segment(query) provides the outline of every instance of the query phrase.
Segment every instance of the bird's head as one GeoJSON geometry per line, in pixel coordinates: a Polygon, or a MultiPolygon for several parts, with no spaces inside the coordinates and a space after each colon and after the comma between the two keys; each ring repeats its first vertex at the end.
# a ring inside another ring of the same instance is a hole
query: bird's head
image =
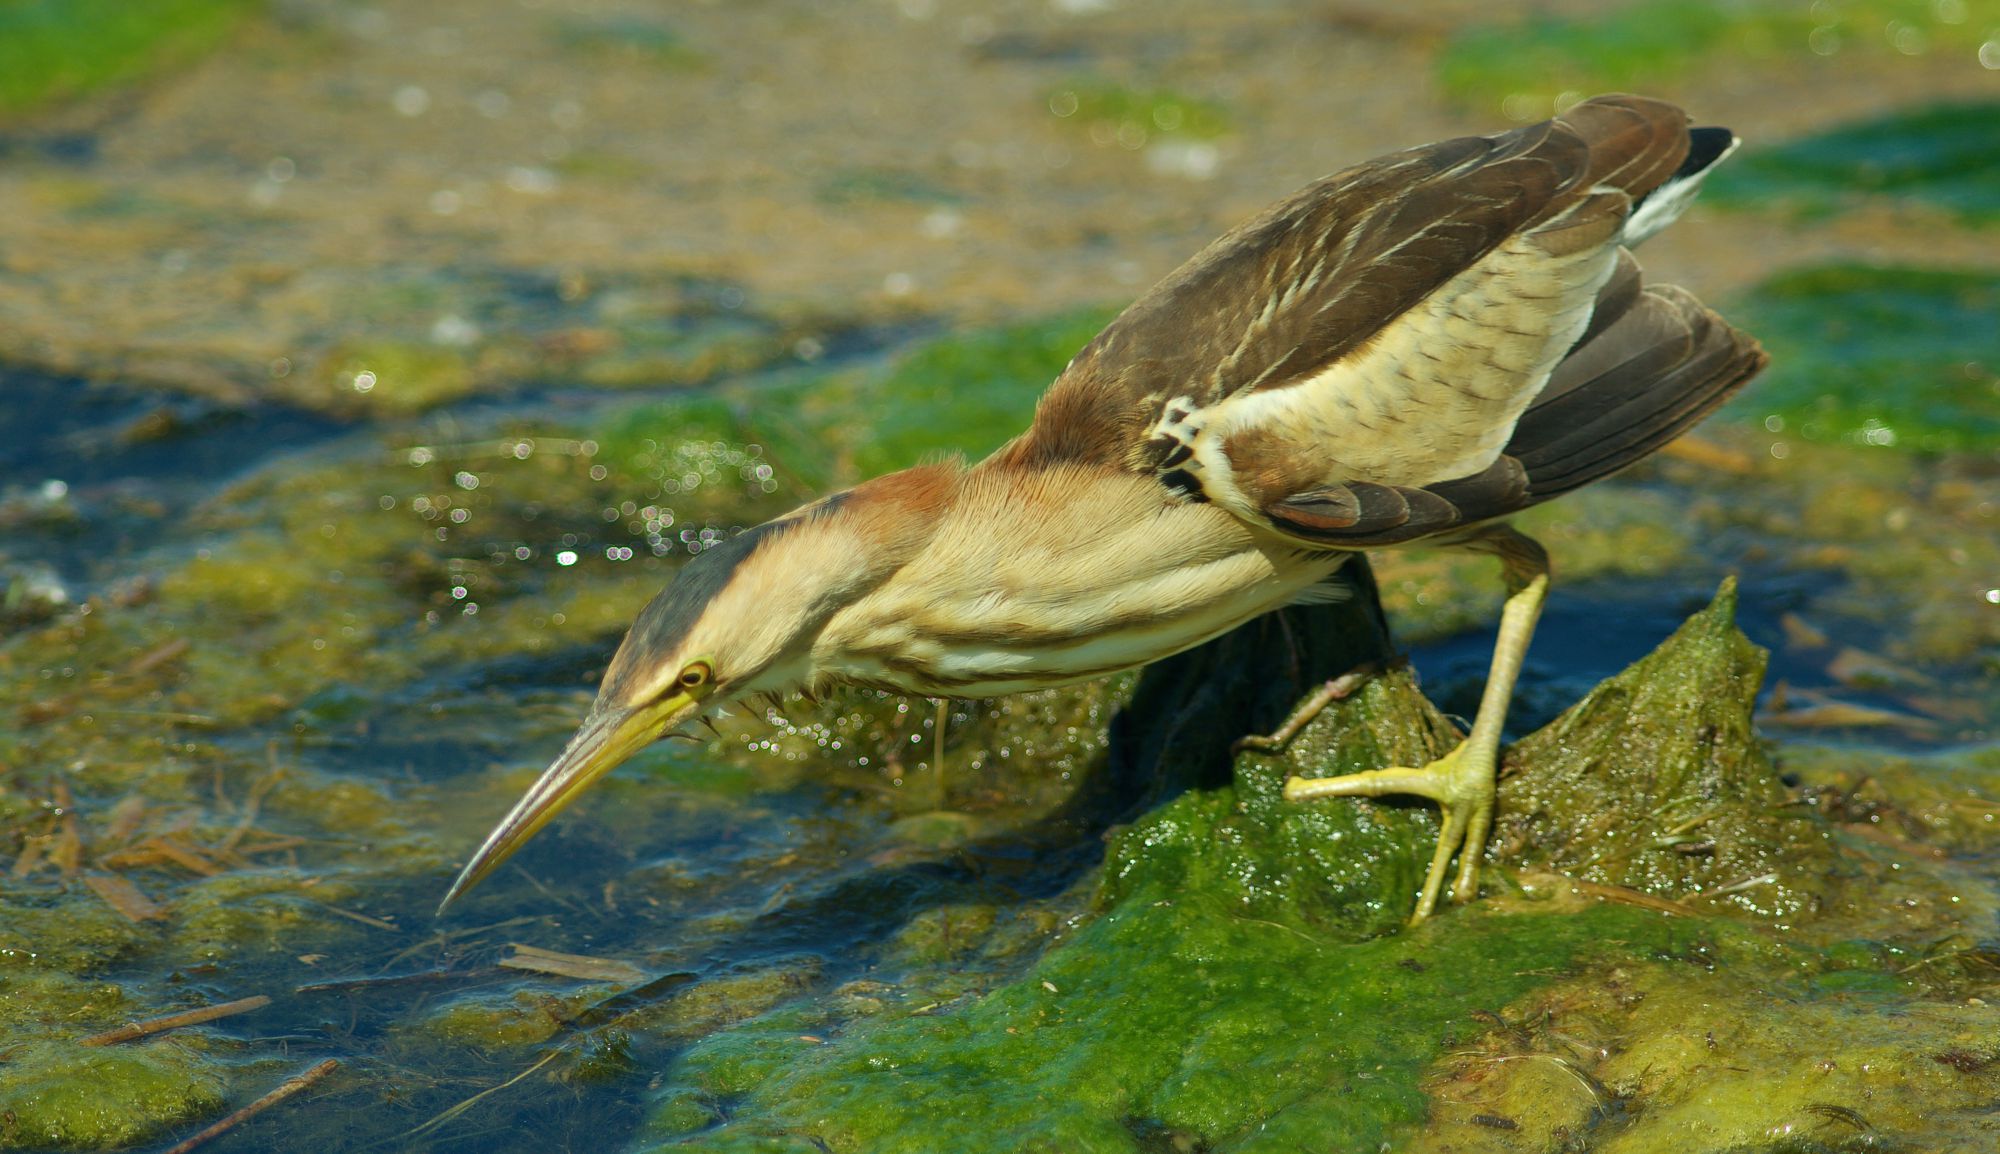
{"type": "Polygon", "coordinates": [[[833,498],[715,545],[692,558],[640,614],[610,663],[590,712],[565,749],[493,831],[458,876],[439,909],[486,877],[595,781],[652,742],[697,720],[716,704],[752,693],[784,693],[811,680],[810,648],[821,624],[869,586],[869,555],[839,515],[840,498],[833,498]]]}

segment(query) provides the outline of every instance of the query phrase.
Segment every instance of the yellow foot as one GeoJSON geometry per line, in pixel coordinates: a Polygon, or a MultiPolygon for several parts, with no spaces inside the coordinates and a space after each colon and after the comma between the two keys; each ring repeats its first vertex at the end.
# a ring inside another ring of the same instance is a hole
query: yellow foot
{"type": "Polygon", "coordinates": [[[1297,801],[1336,796],[1418,795],[1436,801],[1442,809],[1443,827],[1411,924],[1422,921],[1433,912],[1453,855],[1458,855],[1459,867],[1451,896],[1463,902],[1476,897],[1479,867],[1491,825],[1495,792],[1496,751],[1490,747],[1476,748],[1463,741],[1446,755],[1421,768],[1394,767],[1320,779],[1290,778],[1283,789],[1286,800],[1297,801]]]}

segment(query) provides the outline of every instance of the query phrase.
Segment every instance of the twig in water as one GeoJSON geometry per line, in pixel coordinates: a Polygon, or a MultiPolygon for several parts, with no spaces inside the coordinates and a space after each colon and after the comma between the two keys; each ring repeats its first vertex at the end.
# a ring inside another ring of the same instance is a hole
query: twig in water
{"type": "Polygon", "coordinates": [[[435,969],[402,974],[392,974],[329,980],[295,987],[293,992],[300,995],[363,990],[388,986],[481,979],[499,975],[502,971],[497,967],[479,967],[460,970],[435,969]]]}
{"type": "Polygon", "coordinates": [[[106,1046],[133,1040],[180,1027],[199,1024],[260,1009],[270,1004],[271,999],[263,994],[134,1022],[81,1039],[78,1044],[85,1046],[106,1046]]]}
{"type": "Polygon", "coordinates": [[[322,909],[339,916],[373,927],[394,931],[400,931],[401,927],[390,921],[346,909],[322,902],[318,903],[322,909]]]}
{"type": "MultiPolygon", "coordinates": [[[[563,1054],[565,1050],[558,1048],[551,1050],[537,1061],[507,1081],[499,1084],[463,1100],[424,1123],[405,1133],[402,1138],[415,1138],[435,1130],[468,1111],[484,1098],[509,1088],[530,1076],[563,1054]]],[[[181,1154],[177,1149],[166,1154],[181,1154]]]]}
{"type": "Polygon", "coordinates": [[[165,916],[163,910],[127,879],[117,874],[90,874],[83,879],[86,885],[119,913],[134,922],[156,920],[165,916]]]}
{"type": "Polygon", "coordinates": [[[626,961],[555,952],[528,945],[513,943],[514,955],[500,960],[500,967],[584,980],[616,982],[631,985],[645,982],[649,976],[647,972],[626,961]]]}
{"type": "Polygon", "coordinates": [[[332,1073],[340,1064],[338,1060],[329,1058],[282,1083],[273,1090],[217,1122],[169,1148],[162,1154],[187,1154],[205,1143],[243,1123],[257,1114],[302,1092],[332,1073]]]}

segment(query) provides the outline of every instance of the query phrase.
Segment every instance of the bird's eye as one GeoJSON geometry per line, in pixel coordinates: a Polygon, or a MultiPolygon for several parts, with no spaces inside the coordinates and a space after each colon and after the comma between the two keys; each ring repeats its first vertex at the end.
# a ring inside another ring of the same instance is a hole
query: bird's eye
{"type": "Polygon", "coordinates": [[[712,677],[712,668],[706,661],[696,661],[685,666],[678,677],[679,685],[684,689],[695,689],[707,684],[712,677]]]}

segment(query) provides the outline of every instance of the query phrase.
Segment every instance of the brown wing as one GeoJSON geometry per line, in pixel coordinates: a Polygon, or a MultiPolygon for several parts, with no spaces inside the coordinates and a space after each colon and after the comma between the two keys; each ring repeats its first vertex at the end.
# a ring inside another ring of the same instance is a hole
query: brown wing
{"type": "Polygon", "coordinates": [[[1298,494],[1266,507],[1274,525],[1294,536],[1345,549],[1397,545],[1498,519],[1611,474],[1647,456],[1706,416],[1764,367],[1768,359],[1755,340],[1731,327],[1687,292],[1673,285],[1638,289],[1637,267],[1628,256],[1600,296],[1593,327],[1553,374],[1538,400],[1522,415],[1500,459],[1478,476],[1419,488],[1353,483],[1298,494]]]}
{"type": "Polygon", "coordinates": [[[1490,137],[1460,138],[1387,156],[1319,181],[1217,241],[1143,296],[1077,355],[1042,400],[1031,429],[996,455],[1005,463],[1031,467],[1072,460],[1157,472],[1174,447],[1147,440],[1171,399],[1187,398],[1201,408],[1246,391],[1279,388],[1312,377],[1367,346],[1378,332],[1514,235],[1542,224],[1580,232],[1575,243],[1602,242],[1615,232],[1631,202],[1672,173],[1688,150],[1686,116],[1670,104],[1618,95],[1585,102],[1561,118],[1490,137]],[[1630,191],[1613,199],[1593,195],[1606,187],[1630,191]]]}

